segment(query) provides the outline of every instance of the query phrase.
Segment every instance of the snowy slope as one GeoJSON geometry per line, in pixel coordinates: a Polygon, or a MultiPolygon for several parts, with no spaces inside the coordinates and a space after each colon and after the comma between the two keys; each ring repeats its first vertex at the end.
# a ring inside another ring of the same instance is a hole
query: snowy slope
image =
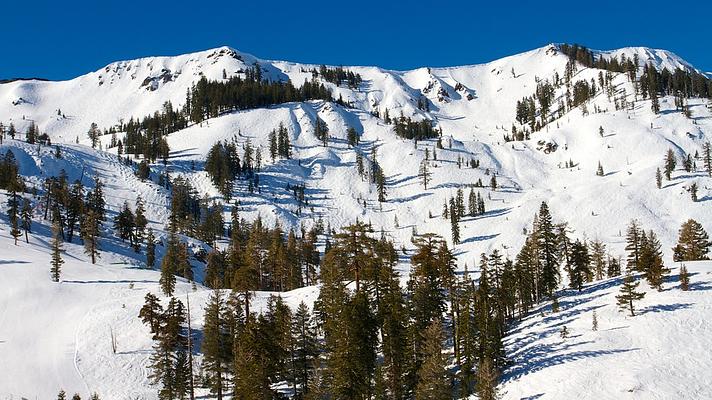
{"type": "MultiPolygon", "coordinates": [[[[661,98],[662,113],[653,115],[648,101],[637,100],[633,109],[619,112],[602,92],[589,103],[589,112],[596,106],[603,111],[584,115],[576,108],[524,142],[505,143],[503,137],[512,125],[516,101],[533,93],[537,80],[562,75],[567,59],[552,45],[480,65],[395,71],[372,67],[348,67],[365,79],[357,91],[329,84],[335,95],[354,104],[352,109],[317,100],[225,114],[169,135],[171,172],[187,177],[200,193],[220,198],[202,167],[210,147],[219,140],[235,140],[262,148],[261,193],[249,194],[241,181],[235,193],[241,204],[240,214],[249,220],[261,216],[270,224],[277,220],[289,227],[309,226],[320,218],[335,228],[360,220],[369,222],[408,249],[413,232],[436,232],[450,239],[450,222],[440,216],[443,204],[457,189],[481,180],[487,186],[491,173],[496,173],[500,189],[476,188],[485,199],[487,214],[461,220],[461,243],[455,246],[459,268],[475,265],[480,253],[496,248],[514,258],[540,202],[547,200],[556,222],[568,220],[576,238],[601,238],[614,256],[624,253],[621,233],[630,219],[636,218],[660,236],[668,265],[680,223],[692,217],[712,231],[712,177],[679,169],[657,190],[654,175],[669,147],[679,156],[696,153],[712,135],[712,114],[706,100],[690,99],[692,120],[675,111],[673,98],[661,98]],[[431,165],[432,181],[425,190],[417,175],[427,147],[432,157],[435,141],[412,142],[396,137],[391,127],[369,112],[388,108],[391,115],[434,119],[444,132],[443,145],[431,165]],[[368,155],[374,146],[387,179],[388,201],[379,203],[373,186],[359,177],[355,168],[356,150],[368,155]],[[287,127],[293,147],[293,159],[272,161],[267,157],[268,133],[282,123],[287,127]],[[305,184],[309,206],[300,214],[286,185],[305,184]],[[332,141],[324,148],[313,134],[317,116],[328,124],[332,141]],[[346,146],[346,128],[354,127],[361,136],[361,145],[355,150],[346,146]],[[480,160],[480,168],[457,168],[457,158],[480,160]],[[700,201],[694,204],[685,188],[697,182],[700,201]],[[416,108],[420,96],[429,99],[430,112],[416,108]],[[540,143],[556,143],[557,151],[546,154],[540,143]],[[594,176],[599,160],[606,176],[594,176]],[[576,166],[564,168],[570,159],[576,166]]],[[[49,227],[39,221],[29,244],[11,245],[3,212],[0,224],[0,356],[14,362],[0,362],[0,397],[53,397],[59,388],[84,393],[96,390],[106,398],[155,398],[155,389],[148,386],[146,365],[151,344],[148,332],[136,316],[147,290],[157,293],[157,272],[138,269],[144,260],[107,231],[99,266],[88,265],[80,247],[69,244],[63,284],[52,284],[47,278],[49,227]],[[111,355],[108,330],[115,329],[120,352],[111,355]]],[[[203,75],[214,80],[240,73],[257,62],[270,79],[291,79],[296,85],[311,77],[311,65],[262,60],[228,47],[174,57],[155,57],[114,63],[98,71],[64,82],[17,81],[0,85],[0,123],[13,123],[22,133],[32,120],[61,147],[63,159],[55,159],[52,148],[38,148],[17,140],[4,140],[0,153],[10,148],[19,161],[22,177],[37,186],[64,168],[70,182],[79,178],[90,188],[93,175],[104,181],[110,219],[126,200],[132,205],[139,195],[146,201],[148,218],[159,238],[164,237],[169,193],[151,181],[141,182],[113,153],[89,148],[84,134],[92,121],[104,128],[131,117],[141,117],[159,110],[166,100],[180,107],[191,84],[203,75]]],[[[704,354],[709,326],[693,322],[710,314],[705,296],[711,264],[690,265],[698,289],[685,294],[675,289],[649,295],[641,304],[649,312],[629,320],[612,307],[618,282],[603,282],[562,299],[562,313],[529,317],[511,336],[507,351],[524,366],[506,373],[507,398],[567,398],[568,378],[577,388],[589,385],[580,369],[590,370],[602,383],[614,380],[603,360],[609,358],[634,368],[620,385],[604,385],[596,398],[675,398],[679,385],[664,376],[676,373],[698,377],[698,382],[710,382],[709,365],[692,365],[711,361],[667,352],[659,355],[673,361],[650,364],[658,348],[673,348],[679,339],[694,343],[688,354],[704,354]],[[598,307],[600,330],[594,334],[589,328],[591,307],[598,307]],[[563,345],[556,332],[562,322],[574,333],[563,345]],[[652,369],[636,370],[641,365],[657,365],[652,369]],[[548,376],[561,380],[553,386],[548,376]],[[541,354],[550,348],[554,355],[541,354]]],[[[641,62],[652,61],[659,68],[692,67],[670,52],[640,47],[597,53],[607,57],[638,54],[641,62]]],[[[190,301],[199,328],[207,292],[199,284],[190,301]]],[[[316,287],[283,294],[291,305],[315,299],[316,287]]],[[[633,101],[632,87],[625,76],[614,76],[615,87],[633,101]]],[[[598,78],[598,70],[580,68],[574,80],[598,78]]],[[[701,386],[689,398],[711,397],[701,386]]],[[[183,282],[179,291],[193,293],[189,283],[183,282]]],[[[196,264],[196,278],[202,278],[201,266],[196,264]]],[[[261,292],[257,307],[269,295],[261,292]]],[[[43,209],[34,210],[40,221],[43,209]]],[[[0,193],[1,211],[6,199],[0,193]]]]}
{"type": "Polygon", "coordinates": [[[572,290],[560,299],[560,311],[552,314],[550,306],[544,307],[525,319],[507,338],[507,352],[514,365],[504,373],[504,399],[567,399],[703,399],[712,397],[709,350],[712,345],[712,338],[709,334],[712,324],[709,319],[712,270],[712,262],[694,262],[686,264],[691,274],[691,289],[686,292],[680,290],[675,267],[662,292],[650,289],[643,281],[640,286],[647,296],[636,304],[637,312],[635,317],[619,311],[615,305],[621,279],[610,279],[589,284],[580,292],[572,290]],[[598,320],[598,331],[592,331],[592,321],[594,309],[598,320]],[[568,328],[568,337],[563,339],[559,333],[564,325],[568,328]]]}

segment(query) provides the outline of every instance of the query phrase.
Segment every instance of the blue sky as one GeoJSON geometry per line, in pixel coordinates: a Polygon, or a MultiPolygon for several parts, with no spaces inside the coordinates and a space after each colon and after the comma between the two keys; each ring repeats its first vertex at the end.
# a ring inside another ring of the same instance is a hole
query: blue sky
{"type": "Polygon", "coordinates": [[[85,1],[49,2],[42,0],[31,2],[5,2],[0,28],[0,77],[40,77],[52,79],[68,79],[100,68],[113,61],[156,55],[172,55],[227,45],[263,58],[315,63],[354,65],[377,65],[394,69],[408,69],[421,66],[443,66],[480,63],[554,42],[581,43],[591,48],[604,49],[641,45],[671,50],[703,70],[712,71],[712,2],[612,1],[581,2],[573,1],[478,1],[326,1],[233,1],[224,3],[172,1],[85,1]]]}

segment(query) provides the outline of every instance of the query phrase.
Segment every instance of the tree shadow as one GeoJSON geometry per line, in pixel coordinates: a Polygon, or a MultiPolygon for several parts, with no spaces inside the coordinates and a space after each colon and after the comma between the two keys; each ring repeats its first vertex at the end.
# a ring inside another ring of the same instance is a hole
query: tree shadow
{"type": "Polygon", "coordinates": [[[691,307],[693,303],[677,303],[673,304],[661,304],[648,306],[640,310],[638,314],[642,315],[643,314],[651,313],[662,312],[674,311],[682,309],[687,309],[691,307]]]}

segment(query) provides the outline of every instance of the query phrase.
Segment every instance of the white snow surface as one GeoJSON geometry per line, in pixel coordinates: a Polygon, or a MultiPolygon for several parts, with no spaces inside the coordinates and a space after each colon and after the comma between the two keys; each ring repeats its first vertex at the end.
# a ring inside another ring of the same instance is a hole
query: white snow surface
{"type": "MultiPolygon", "coordinates": [[[[230,113],[169,135],[171,170],[189,179],[201,194],[220,198],[201,166],[212,143],[233,138],[262,147],[261,193],[248,194],[242,181],[236,190],[243,216],[250,221],[259,215],[271,225],[278,218],[286,227],[310,226],[320,217],[335,228],[361,219],[409,250],[412,233],[436,232],[450,239],[450,223],[440,216],[443,204],[460,187],[481,180],[487,187],[491,173],[496,173],[500,189],[480,188],[488,213],[461,221],[461,243],[454,246],[459,268],[472,270],[481,253],[497,249],[514,258],[541,202],[546,200],[556,221],[568,221],[575,237],[602,240],[615,257],[624,253],[621,233],[633,217],[660,236],[669,266],[680,223],[692,217],[712,232],[712,179],[702,172],[686,172],[679,166],[661,190],[655,187],[655,172],[669,147],[679,156],[701,152],[703,143],[710,140],[712,121],[709,103],[699,99],[690,100],[691,120],[675,110],[673,98],[661,98],[661,114],[652,114],[649,101],[638,99],[631,110],[619,112],[602,92],[588,104],[589,116],[574,109],[525,142],[503,142],[513,122],[516,101],[533,94],[537,79],[552,79],[556,71],[562,76],[567,58],[552,45],[480,65],[395,71],[372,67],[347,67],[361,74],[365,82],[356,90],[326,84],[355,107],[346,108],[319,100],[230,113]],[[427,147],[432,155],[435,141],[414,142],[397,138],[389,125],[369,113],[387,108],[392,116],[431,117],[444,132],[443,147],[431,163],[432,181],[425,190],[416,175],[427,147]],[[354,127],[361,136],[359,150],[368,155],[374,145],[387,179],[388,200],[380,205],[373,186],[357,176],[354,151],[346,145],[346,128],[354,127]],[[268,160],[268,133],[281,122],[288,128],[293,147],[293,160],[268,160]],[[310,205],[300,215],[286,184],[305,184],[310,205]],[[317,115],[329,125],[332,141],[324,148],[312,133],[317,115]],[[457,168],[457,157],[479,159],[480,169],[457,168]],[[416,108],[420,95],[430,99],[429,113],[416,108]],[[693,203],[686,188],[697,182],[699,202],[693,203]],[[556,143],[557,151],[545,154],[540,143],[556,143]],[[594,175],[600,160],[606,176],[594,175]],[[570,159],[576,166],[564,168],[570,159]]],[[[140,268],[144,260],[107,230],[98,265],[90,265],[79,244],[68,244],[61,284],[49,282],[49,229],[38,206],[31,241],[14,246],[8,235],[4,192],[0,195],[0,398],[52,398],[61,387],[69,393],[99,392],[102,399],[156,398],[156,389],[148,385],[149,330],[136,318],[147,290],[158,294],[158,273],[140,268]],[[109,330],[117,335],[118,354],[110,350],[109,330]]],[[[508,355],[517,363],[504,375],[505,398],[569,399],[574,389],[581,398],[712,398],[712,359],[709,355],[711,263],[689,263],[694,289],[683,293],[670,281],[663,292],[650,291],[640,305],[642,314],[630,319],[614,307],[619,280],[597,282],[562,298],[559,314],[535,313],[513,329],[507,344],[508,355]],[[599,331],[590,331],[591,310],[598,311],[599,331]],[[566,341],[559,338],[558,330],[564,323],[573,333],[566,341]]],[[[181,107],[188,87],[202,75],[214,80],[237,74],[257,62],[270,79],[291,79],[296,86],[310,76],[311,65],[265,60],[226,47],[174,57],[154,57],[114,63],[101,70],[63,82],[17,81],[0,85],[0,123],[16,125],[21,136],[32,120],[61,147],[63,158],[55,159],[54,148],[30,146],[19,140],[4,140],[0,154],[10,148],[18,160],[23,178],[40,188],[44,178],[65,170],[70,182],[81,177],[87,186],[95,175],[104,181],[110,219],[126,200],[132,205],[139,194],[146,203],[150,224],[163,239],[169,193],[151,181],[142,182],[110,151],[91,150],[85,133],[92,121],[104,129],[131,117],[143,117],[160,109],[165,100],[181,107]]],[[[659,68],[689,67],[688,63],[667,51],[628,47],[599,54],[631,57],[636,53],[659,68]]],[[[200,328],[207,289],[182,281],[178,292],[190,294],[195,325],[200,328]]],[[[310,287],[282,294],[291,305],[315,300],[318,288],[310,287]]],[[[624,75],[615,75],[615,85],[633,101],[633,88],[624,75]]],[[[574,79],[597,79],[599,70],[580,68],[574,79]]],[[[202,265],[195,264],[196,278],[201,281],[202,265]]],[[[259,293],[258,309],[270,294],[259,293]]],[[[407,257],[399,270],[408,272],[407,257]]]]}

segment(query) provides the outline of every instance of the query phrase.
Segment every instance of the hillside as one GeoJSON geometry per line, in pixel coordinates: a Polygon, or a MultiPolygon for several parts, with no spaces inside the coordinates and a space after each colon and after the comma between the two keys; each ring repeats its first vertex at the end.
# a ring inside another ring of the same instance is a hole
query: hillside
{"type": "MultiPolygon", "coordinates": [[[[555,223],[567,222],[571,239],[602,241],[611,259],[626,255],[626,225],[634,218],[660,238],[665,264],[674,268],[661,293],[641,284],[648,294],[640,303],[641,315],[629,319],[614,306],[621,277],[587,283],[582,292],[566,289],[567,279],[561,280],[560,313],[551,313],[549,301],[542,302],[523,321],[514,323],[505,340],[507,356],[513,363],[502,372],[504,398],[571,398],[571,388],[589,388],[581,398],[709,398],[710,361],[699,356],[709,347],[707,290],[712,283],[712,263],[688,263],[693,281],[690,292],[679,291],[672,251],[681,224],[691,218],[712,230],[712,177],[704,170],[703,147],[712,137],[711,100],[692,96],[684,100],[690,116],[681,112],[673,95],[661,96],[659,114],[625,73],[611,73],[606,85],[578,106],[558,108],[569,97],[566,84],[552,88],[552,109],[547,124],[536,131],[516,119],[517,103],[535,93],[539,84],[566,76],[570,58],[555,44],[480,65],[395,71],[372,67],[344,67],[363,79],[356,87],[329,82],[317,73],[321,66],[266,60],[226,47],[173,57],[154,57],[118,62],[68,81],[19,80],[0,84],[0,124],[17,128],[18,136],[2,140],[0,155],[12,150],[25,184],[40,190],[33,199],[33,232],[15,247],[9,234],[5,190],[0,197],[0,353],[5,361],[0,366],[0,398],[49,398],[62,388],[69,392],[98,392],[104,399],[157,398],[148,378],[152,340],[148,329],[137,317],[147,291],[161,296],[158,267],[167,247],[172,192],[160,183],[163,174],[187,179],[199,198],[224,202],[223,219],[230,222],[233,202],[238,201],[239,216],[250,222],[261,219],[268,228],[279,224],[285,232],[324,225],[336,231],[357,221],[369,223],[376,234],[390,239],[399,253],[396,268],[406,282],[416,235],[432,231],[445,238],[454,255],[458,277],[466,268],[479,276],[480,255],[496,250],[513,260],[526,240],[541,202],[547,202],[555,223]],[[187,94],[202,77],[219,82],[246,76],[257,64],[265,80],[295,84],[314,79],[330,88],[334,101],[314,99],[225,112],[165,135],[170,152],[165,162],[152,161],[149,179],[140,179],[127,157],[137,163],[143,157],[120,155],[111,140],[126,140],[125,122],[160,112],[168,101],[178,110],[184,106],[187,94]],[[51,232],[42,200],[45,180],[62,172],[92,189],[95,176],[103,182],[108,220],[103,227],[98,264],[90,265],[78,239],[67,244],[61,284],[48,281],[51,232]],[[205,169],[206,160],[217,141],[236,143],[240,156],[248,145],[262,153],[258,186],[252,190],[254,178],[237,178],[227,202],[205,169]],[[145,254],[133,251],[110,227],[126,201],[132,208],[139,197],[144,201],[148,223],[158,240],[156,269],[144,269],[145,254]],[[481,195],[487,211],[459,220],[460,241],[452,241],[450,218],[442,217],[443,207],[460,190],[481,195]],[[402,115],[415,121],[430,120],[443,136],[414,141],[399,136],[383,114],[395,119],[402,115]],[[291,143],[291,158],[269,156],[270,133],[282,124],[291,143]],[[658,189],[654,176],[670,149],[679,163],[658,189]],[[52,147],[25,143],[23,134],[33,124],[50,136],[52,147]],[[373,152],[385,178],[386,201],[379,201],[377,185],[371,182],[373,152]],[[86,133],[92,123],[117,133],[100,136],[95,150],[86,133]],[[328,128],[328,147],[314,134],[322,120],[328,128]],[[426,189],[419,175],[425,157],[432,177],[426,189]],[[599,331],[590,331],[591,311],[598,310],[599,331]],[[531,137],[508,142],[513,127],[531,137]],[[304,184],[305,204],[296,200],[293,189],[304,184]],[[349,145],[349,128],[358,134],[358,145],[349,145]],[[113,354],[109,336],[114,331],[119,350],[113,354]],[[682,165],[688,155],[696,167],[687,172],[682,165]],[[572,331],[568,339],[558,337],[563,324],[572,331]],[[360,157],[367,165],[365,175],[356,170],[360,157]],[[697,201],[691,200],[690,187],[697,186],[697,201]],[[498,187],[489,186],[494,175],[498,187]]],[[[182,233],[179,240],[187,244],[195,285],[180,277],[176,296],[190,295],[194,327],[201,335],[204,308],[210,294],[202,252],[210,250],[209,243],[182,233]]],[[[648,64],[657,70],[700,72],[669,51],[644,48],[591,52],[597,60],[638,59],[638,77],[648,64]]],[[[280,293],[292,309],[303,300],[311,306],[320,291],[315,285],[280,293]]],[[[605,71],[579,65],[570,82],[597,82],[605,71]]],[[[256,291],[253,311],[265,310],[270,291],[256,291]]],[[[315,242],[322,255],[330,235],[328,231],[315,242]]],[[[216,249],[229,247],[229,234],[217,239],[216,249]]]]}

